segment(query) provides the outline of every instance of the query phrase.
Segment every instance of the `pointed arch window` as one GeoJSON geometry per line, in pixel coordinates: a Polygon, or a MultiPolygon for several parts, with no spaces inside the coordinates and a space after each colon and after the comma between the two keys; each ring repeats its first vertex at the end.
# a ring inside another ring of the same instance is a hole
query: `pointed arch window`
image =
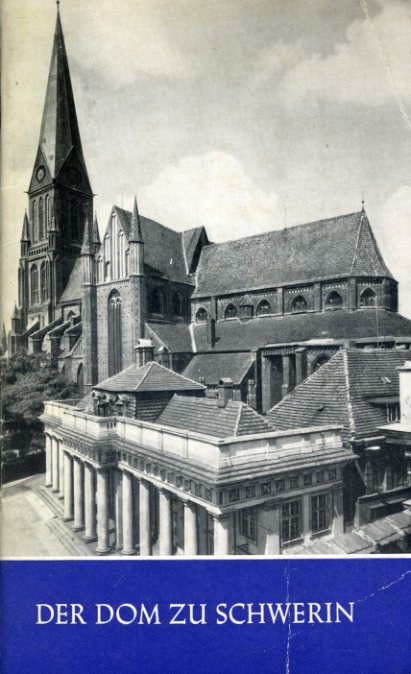
{"type": "Polygon", "coordinates": [[[129,273],[129,249],[127,249],[125,256],[125,276],[128,277],[129,273]]]}
{"type": "Polygon", "coordinates": [[[159,288],[152,288],[150,295],[150,299],[149,303],[150,313],[157,314],[164,314],[164,296],[162,292],[159,288]]]}
{"type": "Polygon", "coordinates": [[[30,291],[31,305],[38,304],[39,300],[39,278],[37,265],[34,264],[30,270],[30,291]]]}
{"type": "Polygon", "coordinates": [[[44,209],[43,198],[41,197],[39,198],[38,211],[38,222],[39,240],[41,241],[44,237],[44,209]]]}
{"type": "Polygon", "coordinates": [[[257,306],[256,313],[257,317],[258,316],[269,314],[271,313],[271,307],[270,303],[266,300],[262,300],[262,302],[261,300],[257,306]]]}
{"type": "Polygon", "coordinates": [[[177,291],[173,295],[172,303],[173,309],[173,314],[176,316],[182,316],[184,313],[184,299],[183,294],[177,291]]]}
{"type": "Polygon", "coordinates": [[[307,302],[303,296],[301,295],[297,295],[293,300],[291,306],[291,312],[294,313],[303,312],[307,311],[307,302]]]}
{"type": "Polygon", "coordinates": [[[50,225],[50,198],[48,194],[45,198],[45,234],[47,235],[50,225]]]}
{"type": "Polygon", "coordinates": [[[230,303],[225,309],[224,316],[225,319],[233,318],[237,317],[237,308],[234,304],[230,303]]]}
{"type": "Polygon", "coordinates": [[[34,244],[38,241],[38,203],[35,199],[32,203],[32,238],[34,244]]]}
{"type": "Polygon", "coordinates": [[[372,307],[376,305],[376,295],[375,291],[370,288],[366,288],[361,294],[360,297],[360,307],[372,307]]]}
{"type": "Polygon", "coordinates": [[[196,321],[199,322],[203,322],[207,321],[208,315],[207,311],[202,307],[200,307],[197,312],[196,315],[196,321]]]}
{"type": "Polygon", "coordinates": [[[328,309],[338,309],[342,308],[343,304],[343,301],[341,296],[337,291],[333,291],[328,294],[328,295],[325,302],[325,308],[328,309]]]}
{"type": "Polygon", "coordinates": [[[46,301],[48,295],[47,288],[47,275],[46,262],[42,262],[40,269],[40,284],[41,300],[42,302],[46,301]]]}
{"type": "Polygon", "coordinates": [[[118,266],[119,278],[123,278],[124,276],[125,261],[124,244],[124,232],[120,231],[118,235],[118,266]]]}
{"type": "Polygon", "coordinates": [[[119,292],[115,290],[110,294],[108,304],[108,328],[109,358],[109,376],[114,375],[122,369],[122,307],[121,298],[119,292]]]}

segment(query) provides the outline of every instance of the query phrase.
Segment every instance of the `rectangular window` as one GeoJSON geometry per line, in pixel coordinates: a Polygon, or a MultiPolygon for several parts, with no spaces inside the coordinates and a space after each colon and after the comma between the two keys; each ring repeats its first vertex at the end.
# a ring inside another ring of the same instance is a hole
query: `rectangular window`
{"type": "Polygon", "coordinates": [[[295,489],[299,487],[299,477],[297,476],[295,476],[290,478],[290,487],[291,489],[295,489]]]}
{"type": "Polygon", "coordinates": [[[328,478],[329,480],[333,480],[337,479],[337,470],[335,469],[329,469],[328,472],[328,478]]]}
{"type": "Polygon", "coordinates": [[[304,486],[308,486],[312,484],[312,475],[311,473],[309,474],[305,474],[304,477],[304,486]]]}
{"type": "Polygon", "coordinates": [[[241,535],[250,540],[256,543],[257,541],[257,512],[255,508],[250,508],[246,509],[239,510],[239,530],[241,535]]]}
{"type": "Polygon", "coordinates": [[[281,480],[277,480],[275,484],[276,486],[276,490],[277,492],[281,492],[285,490],[285,480],[283,479],[279,479],[281,480]]]}
{"type": "Polygon", "coordinates": [[[324,482],[324,471],[318,471],[317,474],[317,483],[321,483],[324,482]]]}
{"type": "Polygon", "coordinates": [[[256,493],[256,489],[254,485],[250,486],[247,486],[246,489],[246,498],[251,498],[255,497],[256,493]]]}
{"type": "Polygon", "coordinates": [[[261,496],[268,495],[271,493],[271,483],[267,482],[268,483],[262,483],[261,486],[261,496]]]}
{"type": "Polygon", "coordinates": [[[236,502],[240,500],[240,490],[238,489],[233,489],[229,491],[229,503],[231,503],[236,502]]]}
{"type": "Polygon", "coordinates": [[[297,500],[286,503],[281,506],[281,541],[285,543],[300,539],[301,538],[302,528],[302,514],[301,501],[297,500]]]}
{"type": "Polygon", "coordinates": [[[317,533],[326,531],[329,529],[330,513],[329,500],[330,502],[330,495],[326,494],[311,496],[311,527],[312,533],[317,533]]]}

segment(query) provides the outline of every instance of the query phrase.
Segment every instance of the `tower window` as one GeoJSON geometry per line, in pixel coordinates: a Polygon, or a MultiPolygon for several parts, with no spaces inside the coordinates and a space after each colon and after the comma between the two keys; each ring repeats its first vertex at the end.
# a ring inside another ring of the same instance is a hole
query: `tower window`
{"type": "Polygon", "coordinates": [[[338,309],[342,307],[343,303],[343,301],[341,296],[337,291],[333,291],[328,294],[328,295],[325,302],[325,308],[330,309],[338,309]]]}
{"type": "Polygon", "coordinates": [[[32,238],[34,244],[38,241],[38,204],[36,200],[34,200],[32,204],[32,238]]]}
{"type": "Polygon", "coordinates": [[[48,267],[48,263],[44,262],[41,264],[40,271],[40,281],[41,297],[41,301],[43,302],[47,300],[48,296],[48,281],[47,277],[48,267]]]}
{"type": "Polygon", "coordinates": [[[114,375],[122,369],[122,307],[120,294],[116,291],[113,291],[109,297],[108,308],[108,330],[109,352],[109,376],[114,375]]]}
{"type": "Polygon", "coordinates": [[[39,279],[37,266],[34,264],[30,270],[30,291],[31,305],[38,304],[39,300],[39,279]]]}
{"type": "Polygon", "coordinates": [[[257,306],[256,313],[257,317],[258,316],[269,314],[271,313],[271,307],[270,303],[266,300],[262,300],[262,302],[261,300],[257,306]]]}
{"type": "Polygon", "coordinates": [[[45,232],[47,235],[50,225],[50,197],[47,195],[45,199],[45,232]]]}
{"type": "Polygon", "coordinates": [[[303,312],[307,311],[307,302],[303,296],[301,295],[297,295],[293,300],[291,304],[291,312],[294,313],[303,312]]]}
{"type": "Polygon", "coordinates": [[[207,321],[208,315],[207,311],[202,307],[200,307],[197,312],[196,315],[196,321],[199,322],[203,322],[207,321]]]}
{"type": "Polygon", "coordinates": [[[224,316],[225,319],[233,318],[237,317],[237,309],[235,305],[231,303],[230,302],[225,309],[224,316]]]}
{"type": "Polygon", "coordinates": [[[160,289],[156,288],[152,288],[150,295],[149,306],[150,313],[156,314],[160,314],[164,313],[164,296],[160,289]]]}
{"type": "Polygon", "coordinates": [[[44,217],[43,198],[41,197],[39,198],[38,213],[38,217],[39,223],[38,227],[39,235],[39,240],[41,241],[44,237],[44,217]]]}
{"type": "Polygon", "coordinates": [[[371,307],[375,306],[376,302],[376,295],[375,291],[370,288],[367,288],[361,293],[360,298],[360,307],[371,307]]]}

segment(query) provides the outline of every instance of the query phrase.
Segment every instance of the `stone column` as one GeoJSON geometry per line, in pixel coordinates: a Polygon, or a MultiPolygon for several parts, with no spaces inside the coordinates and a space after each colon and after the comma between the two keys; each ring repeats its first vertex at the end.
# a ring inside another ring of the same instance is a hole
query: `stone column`
{"type": "Polygon", "coordinates": [[[144,480],[140,480],[139,485],[139,527],[140,549],[140,556],[147,556],[151,555],[151,542],[150,519],[150,484],[144,480]]]}
{"type": "Polygon", "coordinates": [[[134,528],[133,497],[133,476],[129,471],[124,471],[122,479],[122,509],[123,531],[123,545],[122,554],[131,555],[135,554],[134,528]]]}
{"type": "Polygon", "coordinates": [[[45,486],[48,487],[52,486],[52,447],[51,436],[48,434],[46,434],[46,443],[45,447],[46,463],[46,467],[45,486]]]}
{"type": "Polygon", "coordinates": [[[84,485],[83,481],[84,477],[83,468],[83,462],[75,456],[73,467],[73,486],[74,508],[74,519],[73,528],[76,532],[84,529],[84,485]]]}
{"type": "Polygon", "coordinates": [[[184,554],[188,556],[194,556],[198,554],[198,543],[197,520],[197,511],[196,504],[189,501],[184,501],[184,554]]]}
{"type": "Polygon", "coordinates": [[[301,515],[302,519],[302,535],[305,540],[309,540],[311,536],[311,493],[304,493],[302,496],[302,511],[301,515]]]}
{"type": "Polygon", "coordinates": [[[232,527],[232,522],[233,516],[230,514],[224,516],[214,517],[214,555],[221,556],[229,555],[230,551],[232,527]]]}
{"type": "Polygon", "coordinates": [[[68,452],[64,452],[64,472],[65,476],[64,483],[64,521],[69,521],[73,519],[73,458],[68,452]]]}
{"type": "Polygon", "coordinates": [[[55,493],[59,491],[59,451],[58,442],[57,438],[52,436],[51,440],[52,446],[52,491],[55,493]]]}
{"type": "Polygon", "coordinates": [[[159,491],[159,555],[168,556],[172,555],[172,530],[171,507],[171,494],[167,490],[161,489],[159,491]]]}
{"type": "Polygon", "coordinates": [[[84,468],[84,513],[85,531],[84,540],[87,542],[92,542],[96,540],[96,496],[95,473],[94,467],[85,461],[84,468]]]}
{"type": "Polygon", "coordinates": [[[59,451],[59,489],[58,498],[63,499],[64,497],[64,455],[63,444],[61,440],[58,441],[59,451]]]}
{"type": "Polygon", "coordinates": [[[108,499],[109,491],[108,487],[109,473],[107,469],[101,468],[97,470],[97,540],[98,542],[96,550],[97,554],[106,554],[110,552],[109,537],[109,524],[108,499]]]}
{"type": "Polygon", "coordinates": [[[267,510],[263,509],[258,513],[261,518],[261,530],[266,532],[264,549],[263,551],[265,555],[276,555],[280,554],[280,507],[275,507],[267,510]]]}
{"type": "Polygon", "coordinates": [[[115,499],[115,546],[117,551],[121,550],[123,546],[123,515],[122,510],[123,506],[122,489],[123,489],[122,472],[119,470],[115,470],[114,475],[115,499]]]}

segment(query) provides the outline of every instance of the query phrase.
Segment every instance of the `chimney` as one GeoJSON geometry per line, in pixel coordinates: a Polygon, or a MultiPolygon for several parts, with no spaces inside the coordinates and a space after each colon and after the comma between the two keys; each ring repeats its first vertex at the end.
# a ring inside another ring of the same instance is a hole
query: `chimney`
{"type": "Polygon", "coordinates": [[[214,318],[208,318],[207,323],[207,343],[208,347],[212,348],[215,344],[216,338],[216,322],[214,318]]]}
{"type": "Polygon", "coordinates": [[[154,347],[152,341],[148,339],[139,339],[135,348],[135,362],[138,367],[145,365],[146,363],[154,360],[154,347]]]}
{"type": "Polygon", "coordinates": [[[231,379],[227,378],[222,378],[224,379],[220,379],[218,386],[217,399],[217,405],[222,408],[226,406],[228,402],[234,398],[234,392],[233,383],[231,379]]]}

